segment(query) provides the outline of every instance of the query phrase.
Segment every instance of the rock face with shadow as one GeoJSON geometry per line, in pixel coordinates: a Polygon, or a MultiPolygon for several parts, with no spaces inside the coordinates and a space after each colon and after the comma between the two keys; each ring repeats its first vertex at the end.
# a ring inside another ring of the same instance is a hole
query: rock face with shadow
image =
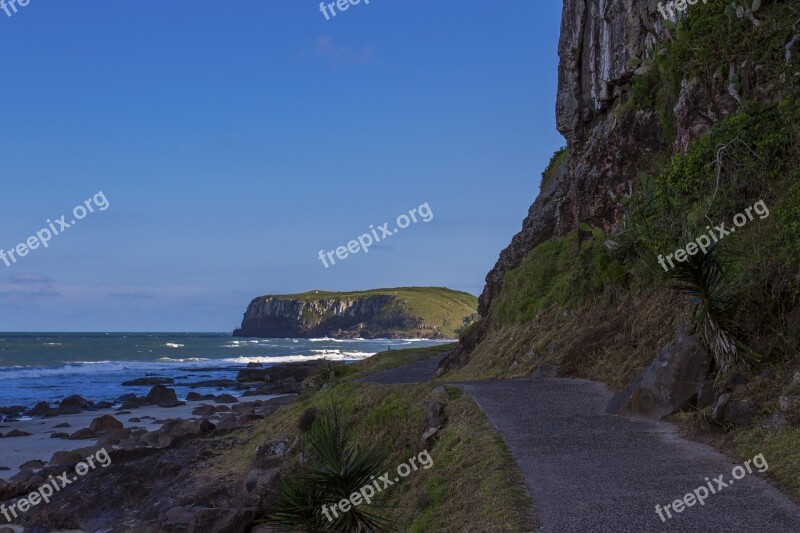
{"type": "Polygon", "coordinates": [[[613,414],[633,414],[658,419],[682,409],[697,405],[706,383],[713,364],[713,356],[703,347],[699,338],[687,333],[688,328],[684,327],[679,330],[673,343],[665,347],[647,369],[640,373],[626,389],[613,397],[606,412],[613,414]]]}

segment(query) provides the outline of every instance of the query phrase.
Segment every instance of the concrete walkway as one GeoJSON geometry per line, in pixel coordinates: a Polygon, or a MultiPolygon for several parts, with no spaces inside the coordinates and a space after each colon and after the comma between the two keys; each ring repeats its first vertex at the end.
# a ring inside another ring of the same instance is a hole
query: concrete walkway
{"type": "MultiPolygon", "coordinates": [[[[528,485],[542,532],[627,532],[636,533],[669,531],[692,532],[719,532],[800,533],[800,507],[760,478],[756,466],[751,466],[753,473],[734,481],[732,471],[736,465],[712,448],[682,439],[672,425],[645,419],[621,417],[604,414],[612,394],[602,384],[581,380],[526,378],[517,380],[459,383],[461,387],[473,397],[507,443],[528,485]],[[709,493],[702,506],[690,498],[691,508],[684,505],[680,513],[675,512],[672,503],[697,489],[702,497],[709,481],[717,494],[709,493]],[[663,522],[656,512],[657,503],[663,509],[669,504],[671,517],[662,509],[663,522]],[[720,477],[729,486],[720,489],[714,479],[720,477]]],[[[431,360],[383,372],[365,380],[386,384],[430,381],[440,356],[431,360]]]]}

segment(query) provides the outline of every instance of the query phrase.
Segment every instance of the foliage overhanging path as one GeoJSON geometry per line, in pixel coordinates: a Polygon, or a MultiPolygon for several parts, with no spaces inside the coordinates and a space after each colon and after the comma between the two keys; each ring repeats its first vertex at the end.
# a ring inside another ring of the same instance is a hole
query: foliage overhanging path
{"type": "MultiPolygon", "coordinates": [[[[651,532],[661,531],[702,532],[714,531],[787,533],[800,531],[800,507],[755,474],[750,474],[707,498],[704,505],[696,504],[662,523],[655,510],[656,503],[664,507],[710,481],[722,474],[726,483],[733,479],[731,473],[736,464],[710,447],[684,440],[670,424],[645,419],[620,417],[604,414],[612,394],[601,384],[584,380],[525,378],[514,380],[460,383],[460,387],[473,397],[506,442],[528,485],[543,532],[584,531],[651,532]]],[[[441,356],[380,373],[362,380],[386,384],[430,381],[441,356]]]]}

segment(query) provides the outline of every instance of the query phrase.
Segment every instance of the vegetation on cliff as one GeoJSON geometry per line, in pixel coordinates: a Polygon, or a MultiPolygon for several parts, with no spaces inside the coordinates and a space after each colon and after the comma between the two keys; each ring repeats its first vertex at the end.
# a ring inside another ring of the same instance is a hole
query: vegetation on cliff
{"type": "MultiPolygon", "coordinates": [[[[626,186],[576,189],[587,197],[569,198],[571,215],[609,198],[613,206],[602,215],[575,221],[572,228],[530,249],[518,265],[502,273],[502,288],[491,300],[487,315],[462,335],[462,346],[441,370],[446,379],[475,379],[522,376],[538,371],[602,380],[617,390],[623,389],[672,338],[679,323],[691,322],[697,299],[687,300],[674,290],[676,283],[658,263],[658,256],[670,254],[724,221],[730,230],[732,218],[762,199],[770,215],[753,221],[726,237],[716,254],[724,254],[727,268],[714,287],[727,301],[708,301],[703,304],[724,310],[723,322],[734,341],[751,356],[714,378],[717,405],[725,392],[749,415],[741,430],[712,412],[715,405],[698,405],[690,418],[705,428],[732,431],[741,453],[770,448],[781,465],[785,482],[795,492],[800,452],[795,439],[800,423],[800,373],[800,103],[800,11],[792,1],[766,1],[755,15],[757,22],[730,14],[725,0],[697,4],[679,22],[656,25],[648,35],[644,53],[628,62],[633,75],[608,110],[608,121],[589,136],[628,136],[630,144],[637,141],[630,126],[654,116],[661,130],[659,143],[641,141],[643,149],[635,155],[632,175],[616,177],[613,183],[629,180],[626,186]]],[[[554,179],[589,179],[568,174],[581,166],[569,162],[594,146],[592,137],[555,156],[554,161],[567,152],[569,171],[554,179]]],[[[552,167],[544,175],[551,188],[552,167]]]]}

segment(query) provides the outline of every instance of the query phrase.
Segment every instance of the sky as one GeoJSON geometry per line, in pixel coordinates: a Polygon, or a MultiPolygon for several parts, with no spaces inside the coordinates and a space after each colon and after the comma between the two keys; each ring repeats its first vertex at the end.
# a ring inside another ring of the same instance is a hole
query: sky
{"type": "Polygon", "coordinates": [[[0,15],[0,135],[0,249],[15,255],[0,260],[0,331],[231,331],[238,325],[249,301],[258,295],[324,290],[338,291],[407,286],[440,286],[480,294],[487,274],[520,226],[539,190],[541,172],[564,141],[554,128],[561,2],[372,0],[325,17],[314,0],[239,0],[235,2],[32,1],[0,15]],[[367,249],[346,247],[365,233],[382,239],[367,249]]]}

